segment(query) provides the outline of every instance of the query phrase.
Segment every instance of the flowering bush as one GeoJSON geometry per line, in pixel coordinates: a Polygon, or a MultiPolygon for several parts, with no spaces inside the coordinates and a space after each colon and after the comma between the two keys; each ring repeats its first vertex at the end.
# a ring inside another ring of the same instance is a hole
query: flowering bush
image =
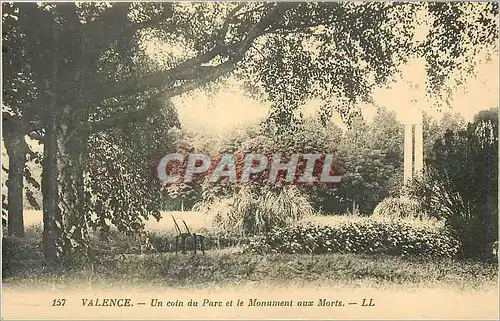
{"type": "Polygon", "coordinates": [[[307,253],[316,254],[337,252],[344,253],[387,254],[391,255],[437,257],[452,257],[456,255],[460,246],[459,242],[444,229],[438,230],[433,230],[422,227],[416,227],[406,223],[394,221],[383,222],[372,220],[366,220],[355,222],[348,222],[335,227],[309,224],[296,226],[290,229],[276,228],[263,236],[253,237],[245,248],[246,252],[261,253],[307,253]]]}

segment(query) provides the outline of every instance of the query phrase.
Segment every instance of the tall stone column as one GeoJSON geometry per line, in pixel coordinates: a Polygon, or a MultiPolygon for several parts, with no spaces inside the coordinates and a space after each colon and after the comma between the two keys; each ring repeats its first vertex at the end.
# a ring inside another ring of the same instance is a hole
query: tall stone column
{"type": "Polygon", "coordinates": [[[416,175],[420,175],[422,173],[423,169],[423,129],[422,123],[420,123],[415,125],[415,173],[416,175]]]}
{"type": "Polygon", "coordinates": [[[413,153],[412,129],[413,125],[409,123],[405,123],[407,124],[404,124],[404,155],[404,183],[406,183],[412,179],[413,168],[412,151],[413,153]]]}

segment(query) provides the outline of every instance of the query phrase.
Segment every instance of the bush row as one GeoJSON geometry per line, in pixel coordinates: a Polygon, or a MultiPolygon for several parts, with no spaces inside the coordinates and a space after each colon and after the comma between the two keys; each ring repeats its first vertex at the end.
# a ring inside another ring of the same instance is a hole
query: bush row
{"type": "Polygon", "coordinates": [[[261,237],[253,237],[245,248],[246,252],[261,253],[310,253],[315,254],[339,252],[344,253],[382,254],[406,256],[455,257],[460,247],[460,242],[444,229],[435,230],[424,227],[416,227],[403,222],[391,221],[376,221],[368,219],[364,221],[345,223],[335,227],[329,226],[321,226],[312,224],[300,225],[287,229],[277,228],[261,237]]]}

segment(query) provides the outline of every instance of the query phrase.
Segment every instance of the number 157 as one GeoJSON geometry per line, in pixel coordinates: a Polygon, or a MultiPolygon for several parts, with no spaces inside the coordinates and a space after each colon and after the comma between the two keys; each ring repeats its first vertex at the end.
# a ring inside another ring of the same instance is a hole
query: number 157
{"type": "Polygon", "coordinates": [[[66,299],[54,299],[52,302],[52,306],[64,306],[66,302],[66,299]]]}

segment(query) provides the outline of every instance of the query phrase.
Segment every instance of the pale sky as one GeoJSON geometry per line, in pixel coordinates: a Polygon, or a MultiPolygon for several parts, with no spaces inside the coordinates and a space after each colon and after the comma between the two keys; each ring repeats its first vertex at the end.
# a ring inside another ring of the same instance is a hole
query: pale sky
{"type": "MultiPolygon", "coordinates": [[[[439,113],[433,98],[426,97],[424,90],[426,75],[424,62],[417,60],[403,67],[403,76],[394,83],[383,88],[376,89],[373,94],[376,104],[395,111],[399,121],[403,122],[409,119],[413,120],[418,117],[418,113],[411,110],[417,111],[419,107],[431,116],[438,118],[446,111],[460,113],[469,121],[478,111],[498,106],[499,96],[499,63],[497,59],[479,65],[477,71],[477,78],[470,78],[464,86],[455,90],[451,103],[452,109],[445,108],[439,113]],[[412,102],[413,98],[417,103],[412,102]]],[[[219,132],[250,122],[254,122],[266,117],[269,111],[269,104],[263,104],[245,96],[236,80],[230,80],[231,89],[221,91],[211,97],[203,92],[199,92],[183,96],[182,100],[178,98],[173,101],[177,105],[181,121],[185,127],[198,130],[202,129],[211,132],[219,132]]],[[[319,101],[311,101],[304,109],[305,115],[313,115],[319,107],[319,101]]],[[[376,111],[376,106],[362,104],[364,115],[368,120],[372,118],[376,111]]],[[[340,122],[340,117],[336,114],[332,120],[336,123],[340,122]]]]}
{"type": "Polygon", "coordinates": [[[211,97],[205,92],[198,91],[193,93],[189,93],[180,97],[176,97],[172,100],[178,109],[180,121],[183,126],[189,129],[203,130],[207,132],[222,132],[240,125],[257,121],[266,117],[270,109],[269,104],[262,104],[255,100],[246,97],[238,85],[237,80],[230,80],[231,89],[221,91],[211,97]]]}

